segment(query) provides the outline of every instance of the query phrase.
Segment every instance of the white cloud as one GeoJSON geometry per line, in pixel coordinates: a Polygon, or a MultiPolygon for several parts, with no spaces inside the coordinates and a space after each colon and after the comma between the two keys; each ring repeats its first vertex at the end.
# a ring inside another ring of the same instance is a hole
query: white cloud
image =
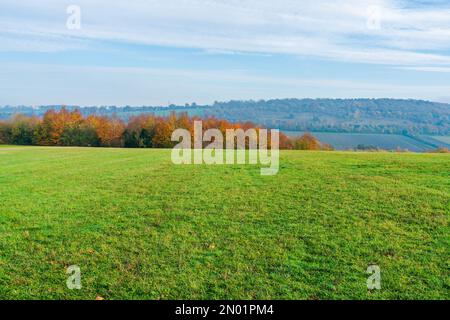
{"type": "Polygon", "coordinates": [[[437,73],[450,73],[450,67],[401,67],[401,69],[408,70],[424,72],[437,73]]]}
{"type": "Polygon", "coordinates": [[[409,66],[429,66],[440,67],[450,65],[450,9],[401,8],[402,2],[391,0],[283,0],[137,0],[123,1],[101,0],[94,1],[88,0],[69,1],[45,0],[36,1],[30,0],[2,0],[0,7],[0,50],[37,51],[70,50],[76,47],[82,48],[103,40],[155,45],[195,48],[218,52],[248,52],[266,54],[278,53],[313,56],[327,59],[366,63],[391,64],[409,66]],[[66,30],[66,6],[75,2],[82,8],[82,30],[66,30]],[[371,5],[380,8],[380,30],[374,30],[367,27],[368,9],[371,5]]]}

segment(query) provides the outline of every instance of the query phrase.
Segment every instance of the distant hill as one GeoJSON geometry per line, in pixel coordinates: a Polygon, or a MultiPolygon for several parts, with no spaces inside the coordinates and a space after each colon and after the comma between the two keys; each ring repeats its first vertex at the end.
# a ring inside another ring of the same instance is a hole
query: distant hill
{"type": "Polygon", "coordinates": [[[446,104],[415,100],[371,99],[285,99],[281,100],[257,101],[233,101],[226,103],[216,103],[214,114],[231,120],[251,120],[269,127],[276,127],[284,130],[303,131],[370,133],[423,134],[449,135],[450,131],[450,105],[446,104]]]}
{"type": "MultiPolygon", "coordinates": [[[[118,107],[114,106],[88,107],[68,106],[69,109],[78,108],[86,115],[91,114],[115,115],[125,119],[140,113],[153,113],[159,115],[166,115],[171,112],[187,112],[191,115],[214,116],[232,121],[251,121],[272,128],[278,128],[283,130],[296,131],[340,132],[351,133],[381,133],[411,135],[450,135],[450,104],[438,103],[419,100],[384,99],[277,99],[273,100],[216,102],[212,105],[199,106],[195,104],[182,106],[156,107],[149,106],[139,107],[118,107]]],[[[20,107],[5,106],[0,108],[0,119],[5,119],[16,113],[41,116],[49,109],[58,109],[62,106],[20,107]]]]}

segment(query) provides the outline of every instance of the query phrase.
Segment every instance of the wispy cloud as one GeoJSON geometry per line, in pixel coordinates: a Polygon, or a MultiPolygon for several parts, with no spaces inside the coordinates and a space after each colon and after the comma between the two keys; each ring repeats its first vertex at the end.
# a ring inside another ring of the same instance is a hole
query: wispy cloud
{"type": "Polygon", "coordinates": [[[450,67],[401,67],[401,69],[406,70],[418,71],[422,72],[439,73],[450,73],[450,67]]]}
{"type": "Polygon", "coordinates": [[[423,1],[407,0],[127,0],[0,0],[0,103],[19,104],[159,104],[193,102],[211,102],[215,100],[296,97],[399,97],[433,99],[446,96],[450,89],[450,2],[437,0],[432,6],[423,1]],[[81,7],[81,30],[66,29],[67,7],[73,4],[81,7]]]}
{"type": "Polygon", "coordinates": [[[318,57],[326,59],[361,63],[390,64],[402,66],[426,66],[441,67],[450,66],[450,7],[425,7],[418,3],[393,0],[303,0],[243,0],[140,0],[122,1],[100,0],[95,1],[81,0],[75,1],[82,9],[82,30],[66,30],[65,25],[67,16],[66,7],[74,1],[42,0],[38,2],[30,0],[2,0],[0,7],[0,40],[0,51],[49,51],[70,50],[76,47],[83,48],[104,41],[193,48],[217,52],[243,52],[265,54],[287,54],[318,57]],[[379,28],[370,28],[368,21],[379,18],[379,28]],[[373,7],[379,13],[374,17],[373,7]]]}

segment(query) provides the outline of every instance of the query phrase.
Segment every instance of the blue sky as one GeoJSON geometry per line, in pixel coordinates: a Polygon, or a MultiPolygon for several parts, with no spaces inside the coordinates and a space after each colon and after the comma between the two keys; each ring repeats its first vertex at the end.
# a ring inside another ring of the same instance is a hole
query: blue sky
{"type": "Polygon", "coordinates": [[[210,103],[216,100],[321,97],[339,98],[374,97],[414,98],[450,102],[450,1],[350,0],[277,0],[132,0],[128,1],[84,0],[2,0],[0,4],[0,105],[74,104],[79,105],[166,105],[170,103],[210,103]],[[71,4],[80,8],[80,29],[67,28],[67,19],[75,17],[66,11],[71,4]]]}

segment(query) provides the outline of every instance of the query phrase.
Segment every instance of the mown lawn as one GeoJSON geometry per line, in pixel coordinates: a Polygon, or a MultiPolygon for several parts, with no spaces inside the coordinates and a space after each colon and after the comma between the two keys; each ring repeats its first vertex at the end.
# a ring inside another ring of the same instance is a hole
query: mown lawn
{"type": "Polygon", "coordinates": [[[449,274],[450,156],[445,154],[349,153],[339,152],[282,152],[279,175],[261,176],[258,166],[216,166],[172,165],[169,150],[14,147],[2,147],[0,151],[0,299],[94,299],[99,296],[109,299],[435,299],[449,299],[450,279],[449,274]],[[81,266],[82,290],[69,290],[66,286],[66,268],[71,265],[81,266]],[[374,263],[381,268],[381,290],[368,291],[366,268],[374,263]]]}

